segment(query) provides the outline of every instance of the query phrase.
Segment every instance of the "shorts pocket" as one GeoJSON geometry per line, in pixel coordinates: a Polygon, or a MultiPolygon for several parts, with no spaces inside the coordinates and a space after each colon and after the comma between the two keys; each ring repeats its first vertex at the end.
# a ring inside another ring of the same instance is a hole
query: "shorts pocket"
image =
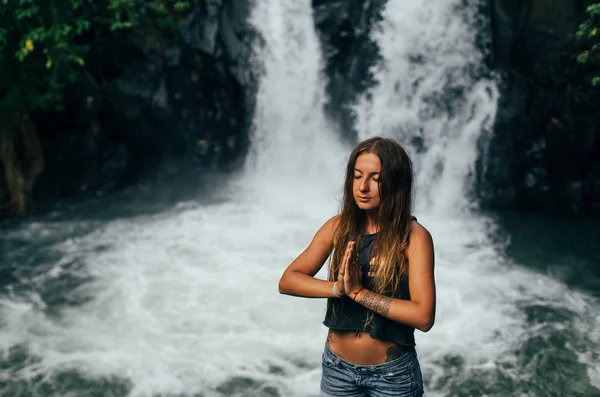
{"type": "Polygon", "coordinates": [[[386,383],[391,383],[397,385],[401,385],[410,386],[413,384],[414,378],[413,370],[411,366],[408,367],[391,370],[380,372],[380,380],[386,383]]]}
{"type": "Polygon", "coordinates": [[[338,364],[339,363],[330,358],[330,356],[324,353],[323,352],[322,359],[322,364],[326,367],[330,368],[334,368],[337,367],[338,364]]]}

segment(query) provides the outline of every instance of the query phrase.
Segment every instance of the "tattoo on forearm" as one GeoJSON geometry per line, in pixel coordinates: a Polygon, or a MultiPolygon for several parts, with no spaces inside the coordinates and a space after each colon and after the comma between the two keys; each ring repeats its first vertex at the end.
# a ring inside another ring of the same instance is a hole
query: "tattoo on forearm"
{"type": "Polygon", "coordinates": [[[382,295],[377,294],[370,291],[367,291],[360,300],[359,302],[367,308],[381,315],[386,316],[389,314],[390,307],[392,302],[392,298],[382,295]]]}

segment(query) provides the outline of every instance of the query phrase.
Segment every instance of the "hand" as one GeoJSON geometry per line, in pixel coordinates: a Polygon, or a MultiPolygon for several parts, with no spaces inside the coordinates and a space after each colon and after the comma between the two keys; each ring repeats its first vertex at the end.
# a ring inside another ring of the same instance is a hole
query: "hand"
{"type": "Polygon", "coordinates": [[[347,264],[351,261],[354,249],[354,241],[349,241],[346,250],[341,266],[340,266],[336,283],[336,290],[340,296],[346,295],[345,284],[344,280],[346,272],[347,264]]]}
{"type": "Polygon", "coordinates": [[[355,242],[351,240],[348,244],[341,268],[343,269],[343,283],[344,285],[343,290],[345,294],[351,297],[354,292],[360,290],[362,287],[362,271],[360,265],[358,261],[352,266],[355,253],[355,242]]]}

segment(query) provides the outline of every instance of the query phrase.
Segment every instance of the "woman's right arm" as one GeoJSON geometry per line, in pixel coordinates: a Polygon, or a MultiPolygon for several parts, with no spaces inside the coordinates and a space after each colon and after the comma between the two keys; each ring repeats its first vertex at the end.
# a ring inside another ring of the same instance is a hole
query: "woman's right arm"
{"type": "MultiPolygon", "coordinates": [[[[321,268],[333,250],[333,235],[338,222],[338,215],[327,221],[317,232],[310,244],[285,270],[279,282],[279,292],[283,294],[311,298],[331,298],[335,297],[333,290],[333,282],[314,278],[314,276],[321,268]]],[[[343,292],[338,290],[338,294],[343,295],[343,292]]]]}

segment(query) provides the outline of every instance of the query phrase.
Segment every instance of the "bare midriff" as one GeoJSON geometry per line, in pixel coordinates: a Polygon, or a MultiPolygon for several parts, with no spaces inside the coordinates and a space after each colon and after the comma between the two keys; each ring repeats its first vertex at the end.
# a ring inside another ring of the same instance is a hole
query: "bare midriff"
{"type": "Polygon", "coordinates": [[[330,329],[328,333],[327,342],[329,349],[338,356],[344,360],[353,364],[362,365],[374,365],[383,363],[395,359],[402,349],[393,342],[375,339],[372,338],[368,332],[340,330],[330,329]]]}

